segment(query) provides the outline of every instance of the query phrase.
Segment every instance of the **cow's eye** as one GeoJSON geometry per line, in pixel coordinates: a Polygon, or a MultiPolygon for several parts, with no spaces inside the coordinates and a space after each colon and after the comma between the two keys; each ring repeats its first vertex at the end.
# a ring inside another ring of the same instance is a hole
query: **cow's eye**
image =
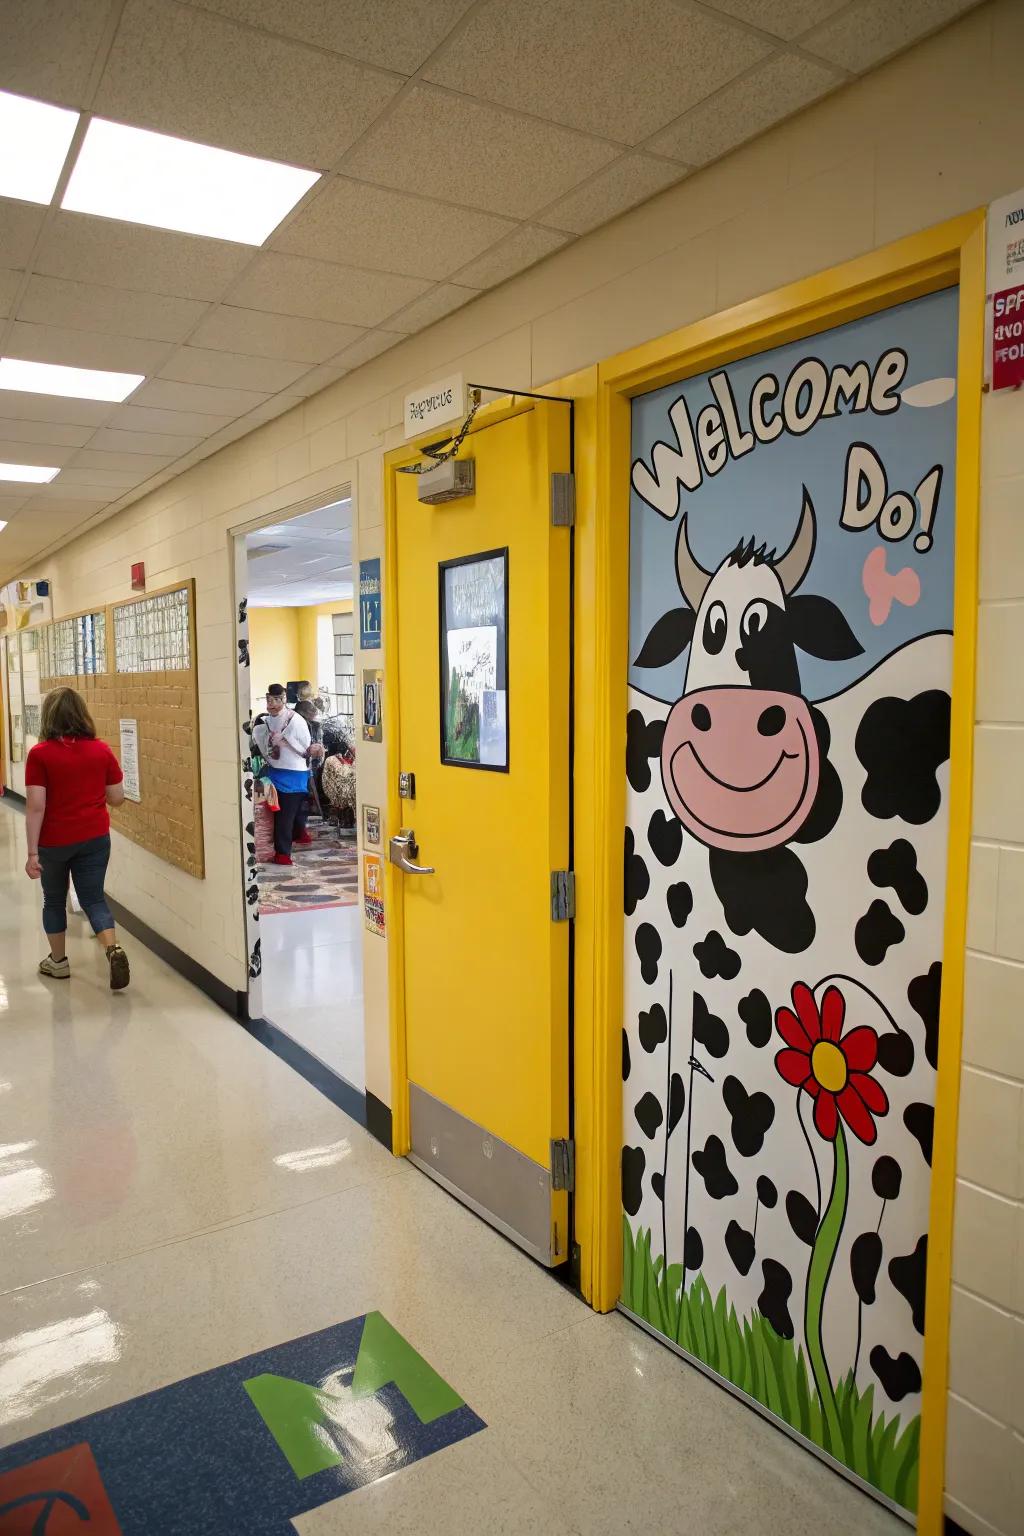
{"type": "Polygon", "coordinates": [[[748,641],[763,632],[768,622],[768,603],[761,599],[755,599],[750,602],[744,611],[741,622],[741,633],[744,640],[748,641]]]}
{"type": "Polygon", "coordinates": [[[710,606],[706,614],[703,631],[703,646],[706,652],[713,655],[720,653],[725,643],[727,627],[727,620],[725,608],[721,602],[715,601],[710,606]]]}

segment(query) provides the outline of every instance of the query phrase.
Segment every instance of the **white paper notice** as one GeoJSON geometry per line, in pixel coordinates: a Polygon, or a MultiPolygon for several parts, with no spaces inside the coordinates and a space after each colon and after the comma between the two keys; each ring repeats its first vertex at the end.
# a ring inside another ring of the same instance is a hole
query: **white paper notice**
{"type": "Polygon", "coordinates": [[[125,798],[137,803],[141,802],[137,720],[122,719],[119,723],[120,733],[120,755],[124,786],[125,798]]]}

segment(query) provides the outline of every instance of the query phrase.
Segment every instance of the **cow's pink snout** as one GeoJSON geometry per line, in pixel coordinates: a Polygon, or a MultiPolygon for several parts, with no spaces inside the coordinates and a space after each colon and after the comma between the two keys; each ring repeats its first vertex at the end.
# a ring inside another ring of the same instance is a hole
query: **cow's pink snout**
{"type": "Polygon", "coordinates": [[[738,686],[700,689],[676,702],[666,724],[662,753],[663,782],[670,804],[684,826],[708,846],[756,851],[780,845],[793,836],[806,821],[818,789],[819,753],[809,707],[800,695],[738,686]]]}

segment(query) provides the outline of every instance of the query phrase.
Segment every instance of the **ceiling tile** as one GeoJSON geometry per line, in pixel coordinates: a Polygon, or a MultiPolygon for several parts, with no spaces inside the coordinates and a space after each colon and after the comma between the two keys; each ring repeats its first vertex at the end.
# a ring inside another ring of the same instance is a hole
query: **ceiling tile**
{"type": "Polygon", "coordinates": [[[27,360],[78,367],[142,374],[155,372],[167,353],[167,344],[163,343],[20,322],[11,325],[5,348],[8,355],[27,360]]]}
{"type": "Polygon", "coordinates": [[[422,194],[440,186],[459,203],[522,218],[562,195],[617,155],[614,146],[582,135],[423,85],[414,85],[388,116],[375,126],[346,159],[345,170],[363,179],[422,194]]]}
{"type": "Polygon", "coordinates": [[[848,0],[709,0],[711,8],[789,41],[829,17],[848,4],[848,0]]]}
{"type": "Polygon", "coordinates": [[[5,269],[0,269],[0,318],[8,316],[23,276],[21,272],[5,269]]]}
{"type": "Polygon", "coordinates": [[[48,227],[33,270],[45,275],[124,288],[132,292],[153,293],[200,300],[217,300],[252,258],[252,248],[214,239],[154,229],[80,213],[58,212],[48,227]]]}
{"type": "Polygon", "coordinates": [[[127,292],[123,289],[41,276],[32,276],[19,308],[18,319],[25,321],[171,343],[182,341],[207,311],[207,305],[195,301],[156,294],[127,292]]]}
{"type": "Polygon", "coordinates": [[[8,496],[0,493],[0,520],[9,520],[22,507],[26,504],[27,497],[19,496],[8,496]]]}
{"type": "Polygon", "coordinates": [[[27,265],[46,212],[44,208],[7,199],[0,198],[0,266],[6,269],[20,269],[27,265]]]}
{"type": "Polygon", "coordinates": [[[521,225],[510,235],[454,275],[460,284],[479,289],[486,289],[496,285],[525,270],[566,243],[569,237],[561,232],[532,225],[521,225]]]}
{"type": "MultiPolygon", "coordinates": [[[[201,435],[184,433],[174,434],[128,431],[109,428],[102,428],[92,436],[88,446],[89,452],[104,451],[125,459],[141,456],[152,455],[175,458],[192,449],[201,439],[201,435]]],[[[126,464],[116,467],[130,467],[126,464]]]]}
{"type": "Polygon", "coordinates": [[[400,273],[437,280],[445,277],[516,227],[511,221],[487,213],[458,209],[420,197],[345,178],[334,179],[297,218],[272,240],[274,249],[375,270],[400,273]]]}
{"type": "Polygon", "coordinates": [[[204,143],[303,166],[327,168],[356,140],[401,86],[400,78],[240,26],[220,17],[168,0],[129,0],[96,96],[95,109],[99,114],[204,143]]]}
{"type": "Polygon", "coordinates": [[[670,0],[565,0],[490,0],[424,70],[424,79],[624,143],[634,145],[765,55],[769,48],[760,38],[706,13],[685,8],[670,0]]]}
{"type": "MultiPolygon", "coordinates": [[[[86,466],[72,466],[62,471],[60,478],[52,484],[69,496],[79,489],[84,489],[94,495],[101,489],[116,494],[131,489],[153,472],[149,470],[137,471],[124,471],[86,466]]],[[[162,467],[167,461],[161,461],[158,467],[162,467]]]]}
{"type": "Polygon", "coordinates": [[[10,424],[0,432],[0,463],[62,466],[75,456],[76,448],[72,445],[44,444],[16,436],[18,423],[10,424]]]}
{"type": "Polygon", "coordinates": [[[277,252],[265,252],[258,256],[252,266],[232,292],[232,299],[239,304],[259,309],[361,326],[373,326],[395,310],[427,290],[431,284],[421,279],[362,271],[277,252]]]}
{"type": "Polygon", "coordinates": [[[109,418],[108,425],[109,429],[134,435],[150,433],[204,438],[226,424],[230,417],[197,412],[171,411],[133,405],[118,406],[109,418]]]}
{"type": "Polygon", "coordinates": [[[60,504],[60,510],[76,511],[85,503],[91,509],[107,505],[118,493],[118,487],[99,487],[79,484],[73,481],[65,482],[62,476],[57,481],[36,490],[28,506],[20,515],[26,515],[32,512],[38,504],[55,502],[60,504]]]}
{"type": "Polygon", "coordinates": [[[256,392],[238,389],[221,389],[160,379],[152,379],[143,384],[132,399],[135,404],[185,412],[207,412],[221,416],[234,418],[262,403],[267,396],[256,392]]]}
{"type": "Polygon", "coordinates": [[[360,328],[230,306],[221,305],[210,313],[190,339],[193,346],[310,363],[319,363],[359,337],[360,328]]]}
{"type": "Polygon", "coordinates": [[[0,88],[74,107],[85,106],[85,93],[110,6],[110,0],[4,0],[2,11],[3,46],[0,50],[0,88]]]}
{"type": "Polygon", "coordinates": [[[7,419],[62,423],[96,428],[107,420],[113,409],[110,403],[15,391],[0,390],[0,415],[7,419]]]}
{"type": "Polygon", "coordinates": [[[20,516],[34,518],[41,512],[54,515],[73,515],[77,517],[84,517],[105,506],[114,498],[109,494],[101,495],[94,489],[91,493],[80,487],[77,494],[65,496],[47,486],[44,494],[34,495],[22,510],[20,516]]]}
{"type": "Polygon", "coordinates": [[[286,6],[279,0],[204,0],[207,8],[280,34],[406,74],[412,74],[434,50],[469,7],[473,0],[329,0],[289,0],[286,6]]]}
{"type": "Polygon", "coordinates": [[[826,66],[795,54],[782,53],[775,56],[739,81],[732,84],[696,107],[652,142],[652,148],[699,166],[706,164],[782,120],[841,84],[843,78],[826,66]]]}
{"type": "Polygon", "coordinates": [[[117,451],[107,451],[91,445],[76,454],[71,469],[75,472],[87,470],[110,474],[124,473],[133,484],[162,468],[174,458],[187,450],[182,448],[174,452],[160,454],[117,451]]]}
{"type": "MultiPolygon", "coordinates": [[[[84,445],[93,435],[93,428],[85,426],[11,419],[0,416],[0,437],[24,443],[45,444],[56,446],[77,447],[84,445]]],[[[0,391],[0,411],[3,405],[4,394],[0,391]]]]}
{"type": "Polygon", "coordinates": [[[896,6],[889,0],[862,0],[861,4],[854,6],[801,38],[802,47],[850,71],[863,72],[974,7],[978,0],[903,0],[896,6]]]}
{"type": "Polygon", "coordinates": [[[391,321],[392,328],[406,332],[416,332],[446,316],[470,301],[480,296],[477,289],[446,283],[439,285],[430,292],[414,302],[391,321]]]}
{"type": "Polygon", "coordinates": [[[350,366],[327,362],[314,368],[293,386],[293,391],[301,391],[302,398],[307,398],[332,384],[352,371],[350,366]]]}
{"type": "Polygon", "coordinates": [[[584,185],[543,212],[544,221],[579,234],[583,234],[652,196],[687,175],[684,166],[639,153],[632,153],[623,157],[584,185]]]}
{"type": "Polygon", "coordinates": [[[159,371],[159,377],[190,384],[211,385],[219,388],[238,389],[251,388],[270,394],[285,388],[306,371],[307,364],[270,358],[246,356],[234,353],[185,346],[178,349],[159,371]]]}
{"type": "Polygon", "coordinates": [[[349,370],[368,362],[406,339],[406,335],[400,332],[380,329],[370,333],[350,347],[346,349],[333,361],[349,370]]]}

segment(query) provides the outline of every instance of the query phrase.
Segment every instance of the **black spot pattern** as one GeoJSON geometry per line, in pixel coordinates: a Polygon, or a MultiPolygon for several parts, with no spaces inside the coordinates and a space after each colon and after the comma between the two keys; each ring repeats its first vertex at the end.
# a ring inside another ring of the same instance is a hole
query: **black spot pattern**
{"type": "Polygon", "coordinates": [[[624,1082],[628,1080],[630,1073],[631,1065],[629,1039],[626,1030],[623,1028],[621,1032],[622,1038],[622,1077],[624,1082]]]}
{"type": "Polygon", "coordinates": [[[710,1012],[701,994],[694,992],[693,997],[693,1039],[702,1045],[710,1055],[718,1059],[724,1057],[728,1051],[730,1042],[729,1031],[723,1020],[710,1012]]]}
{"type": "Polygon", "coordinates": [[[816,929],[814,917],[806,900],[807,874],[798,856],[788,846],[751,853],[713,848],[709,852],[709,867],[713,885],[723,908],[728,926],[735,935],[744,936],[753,929],[768,943],[785,953],[796,954],[806,950],[813,941],[816,929]]]}
{"type": "Polygon", "coordinates": [[[658,964],[662,951],[662,943],[659,933],[651,924],[643,923],[637,928],[634,939],[636,951],[641,964],[641,975],[645,983],[652,986],[658,979],[658,964]]]}
{"type": "Polygon", "coordinates": [[[934,961],[926,974],[913,978],[908,987],[908,1000],[925,1025],[925,1051],[926,1059],[933,1069],[937,1069],[938,1061],[939,1026],[942,968],[940,961],[934,961]]]}
{"type": "Polygon", "coordinates": [[[936,775],[939,767],[949,759],[950,695],[944,690],[927,690],[908,700],[889,696],[875,700],[865,712],[855,737],[856,754],[868,774],[862,792],[863,807],[877,819],[899,818],[913,825],[922,825],[932,819],[940,807],[941,797],[936,775]]]}
{"type": "Polygon", "coordinates": [[[722,1090],[724,1103],[731,1117],[731,1132],[733,1143],[740,1155],[750,1157],[758,1154],[762,1149],[765,1137],[775,1118],[775,1104],[768,1095],[757,1091],[749,1095],[742,1082],[732,1075],[725,1079],[722,1090]]]}
{"type": "Polygon", "coordinates": [[[761,1049],[768,1044],[772,1035],[773,1019],[771,1006],[765,994],[759,988],[754,988],[739,1001],[738,1008],[739,1017],[745,1024],[747,1037],[751,1045],[761,1049]]]}
{"type": "Polygon", "coordinates": [[[739,972],[741,963],[739,955],[728,946],[720,934],[715,930],[710,930],[704,940],[693,945],[693,953],[699,964],[702,974],[709,979],[719,976],[727,980],[733,979],[739,972]]]}
{"type": "Polygon", "coordinates": [[[648,893],[650,886],[650,876],[643,858],[635,852],[634,834],[628,827],[625,834],[624,859],[624,908],[627,916],[632,916],[639,904],[648,893]]]}
{"type": "Polygon", "coordinates": [[[631,710],[627,717],[627,743],[626,762],[627,778],[634,791],[641,794],[650,787],[652,777],[650,765],[650,760],[660,758],[665,723],[657,720],[647,724],[639,710],[631,710]]]}
{"type": "Polygon", "coordinates": [[[878,1197],[887,1201],[898,1199],[902,1182],[902,1171],[897,1161],[890,1156],[883,1155],[875,1162],[872,1174],[872,1187],[878,1197]]]}
{"type": "Polygon", "coordinates": [[[666,1013],[661,1004],[654,1004],[649,1011],[640,1013],[638,1023],[638,1033],[641,1046],[646,1053],[653,1053],[667,1038],[668,1030],[666,1013]]]}
{"type": "Polygon", "coordinates": [[[725,1236],[725,1246],[736,1268],[741,1275],[746,1276],[749,1272],[755,1257],[755,1240],[752,1233],[742,1228],[734,1219],[729,1223],[725,1236]]]}
{"type": "Polygon", "coordinates": [[[673,816],[667,816],[663,810],[659,809],[653,813],[648,826],[648,841],[652,851],[663,866],[670,867],[675,864],[681,851],[683,834],[680,822],[673,816]]]}
{"type": "Polygon", "coordinates": [[[792,1190],[787,1194],[785,1203],[787,1216],[792,1231],[797,1238],[809,1246],[815,1241],[818,1225],[818,1214],[811,1202],[800,1191],[792,1190]]]}
{"type": "Polygon", "coordinates": [[[905,936],[905,929],[901,921],[894,915],[886,902],[877,898],[871,904],[867,912],[858,920],[855,930],[855,943],[858,954],[866,965],[877,966],[883,961],[890,947],[902,941],[905,936]]]}
{"type": "Polygon", "coordinates": [[[689,1271],[697,1271],[702,1267],[704,1254],[702,1239],[697,1229],[691,1225],[687,1230],[684,1242],[684,1266],[689,1271]]]}
{"type": "Polygon", "coordinates": [[[909,1075],[913,1068],[915,1057],[915,1050],[912,1038],[905,1031],[893,1031],[882,1034],[879,1038],[878,1055],[879,1065],[887,1072],[894,1076],[905,1077],[909,1075]]]}
{"type": "Polygon", "coordinates": [[[718,1200],[736,1194],[738,1190],[738,1183],[728,1166],[724,1145],[717,1136],[710,1135],[703,1150],[697,1150],[692,1153],[692,1163],[694,1168],[704,1181],[709,1197],[718,1200]]]}
{"type": "Polygon", "coordinates": [[[655,1171],[651,1176],[650,1182],[652,1190],[656,1196],[660,1201],[664,1201],[664,1177],[662,1171],[655,1171]]]}
{"type": "Polygon", "coordinates": [[[758,1299],[758,1309],[780,1337],[791,1340],[794,1336],[794,1324],[789,1312],[788,1304],[792,1291],[792,1278],[784,1266],[774,1259],[764,1259],[762,1263],[764,1288],[758,1299]]]}
{"type": "Polygon", "coordinates": [[[876,1286],[883,1255],[882,1239],[877,1232],[867,1231],[859,1235],[853,1242],[850,1255],[851,1276],[856,1294],[864,1305],[873,1305],[876,1298],[876,1286]]]}
{"type": "Polygon", "coordinates": [[[917,866],[917,855],[912,843],[899,837],[886,848],[874,851],[868,859],[867,872],[872,883],[879,888],[892,888],[907,914],[919,915],[926,910],[928,899],[928,886],[917,866]]]}
{"type": "Polygon", "coordinates": [[[667,893],[667,905],[672,922],[676,928],[683,928],[693,908],[693,896],[690,886],[685,882],[678,882],[669,887],[667,893]]]}
{"type": "Polygon", "coordinates": [[[906,1352],[901,1352],[895,1360],[882,1345],[875,1345],[870,1354],[871,1366],[889,1399],[897,1403],[907,1396],[921,1390],[922,1380],[920,1368],[916,1360],[906,1352]]]}
{"type": "Polygon", "coordinates": [[[682,1076],[678,1073],[673,1073],[670,1081],[669,1108],[667,1131],[669,1135],[673,1132],[681,1119],[685,1108],[685,1088],[682,1076]]]}
{"type": "Polygon", "coordinates": [[[768,1209],[774,1209],[778,1200],[778,1193],[775,1185],[767,1176],[763,1175],[757,1179],[757,1196],[761,1205],[768,1209]]]}
{"type": "Polygon", "coordinates": [[[888,1268],[889,1278],[911,1308],[914,1327],[919,1334],[924,1334],[927,1257],[927,1233],[920,1237],[912,1254],[891,1259],[888,1268]]]}
{"type": "Polygon", "coordinates": [[[819,784],[812,807],[805,821],[793,838],[795,842],[805,844],[819,841],[831,831],[838,820],[843,804],[843,791],[841,778],[828,756],[831,740],[830,728],[824,716],[812,706],[811,713],[812,723],[817,737],[819,756],[819,784]]]}
{"type": "Polygon", "coordinates": [[[931,1166],[933,1150],[934,1130],[934,1108],[930,1105],[918,1102],[911,1102],[904,1110],[903,1118],[905,1126],[918,1142],[926,1162],[931,1166]]]}
{"type": "Polygon", "coordinates": [[[662,1124],[663,1116],[662,1106],[653,1093],[647,1091],[637,1103],[634,1110],[635,1119],[643,1132],[649,1139],[653,1139],[662,1124]]]}
{"type": "Polygon", "coordinates": [[[622,1150],[621,1165],[622,1197],[623,1207],[630,1216],[635,1216],[639,1211],[642,1199],[642,1182],[646,1164],[646,1156],[642,1147],[624,1146],[622,1150]]]}

